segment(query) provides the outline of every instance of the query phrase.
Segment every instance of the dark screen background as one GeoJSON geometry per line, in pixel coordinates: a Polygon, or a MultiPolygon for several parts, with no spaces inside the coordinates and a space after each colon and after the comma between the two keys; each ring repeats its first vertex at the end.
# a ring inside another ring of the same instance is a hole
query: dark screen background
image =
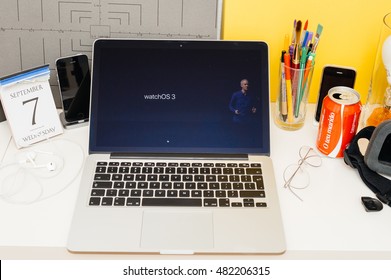
{"type": "Polygon", "coordinates": [[[90,144],[91,151],[152,152],[191,152],[244,153],[253,152],[269,154],[269,105],[267,51],[264,44],[251,43],[241,46],[226,42],[122,41],[97,41],[94,56],[94,63],[92,99],[91,132],[90,144]],[[240,82],[243,78],[249,81],[249,93],[253,96],[257,109],[250,122],[243,124],[233,123],[233,113],[228,109],[232,94],[240,89],[240,82]]]}

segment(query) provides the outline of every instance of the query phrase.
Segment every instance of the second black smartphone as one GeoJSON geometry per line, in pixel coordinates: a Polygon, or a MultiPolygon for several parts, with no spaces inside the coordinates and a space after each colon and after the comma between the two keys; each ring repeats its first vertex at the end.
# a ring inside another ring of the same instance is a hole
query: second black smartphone
{"type": "Polygon", "coordinates": [[[327,95],[329,90],[334,87],[339,86],[344,86],[352,88],[354,87],[356,75],[356,71],[352,68],[340,66],[336,66],[326,65],[323,70],[321,83],[318,97],[316,113],[315,114],[315,121],[319,122],[321,111],[323,100],[327,95]]]}
{"type": "Polygon", "coordinates": [[[56,59],[56,69],[64,113],[64,116],[66,124],[70,124],[88,120],[89,116],[90,86],[91,82],[91,78],[88,59],[87,55],[82,54],[56,59]]]}

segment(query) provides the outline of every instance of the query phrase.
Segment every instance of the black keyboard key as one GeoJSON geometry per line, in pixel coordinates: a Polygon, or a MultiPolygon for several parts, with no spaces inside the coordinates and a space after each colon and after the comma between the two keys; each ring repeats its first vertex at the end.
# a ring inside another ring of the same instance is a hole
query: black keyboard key
{"type": "Polygon", "coordinates": [[[251,176],[249,175],[242,175],[241,178],[241,182],[251,182],[252,180],[251,176]]]}
{"type": "Polygon", "coordinates": [[[123,178],[124,181],[133,181],[134,179],[134,175],[132,174],[125,174],[123,178]]]}
{"type": "Polygon", "coordinates": [[[107,168],[107,173],[117,173],[118,171],[118,167],[114,167],[110,166],[107,168]]]}
{"type": "Polygon", "coordinates": [[[218,182],[228,182],[228,176],[226,175],[220,175],[216,178],[218,178],[218,182]]]}
{"type": "Polygon", "coordinates": [[[250,168],[246,169],[246,174],[251,175],[257,175],[262,174],[262,169],[260,168],[250,168]]]}
{"type": "Polygon", "coordinates": [[[263,190],[264,188],[263,177],[261,176],[253,176],[253,182],[255,182],[257,190],[258,189],[263,190]]]}
{"type": "Polygon", "coordinates": [[[169,181],[170,180],[170,176],[168,175],[159,175],[159,181],[169,181]]]}
{"type": "Polygon", "coordinates": [[[202,191],[198,190],[194,190],[192,191],[191,192],[191,196],[194,197],[202,197],[202,191]]]}
{"type": "Polygon", "coordinates": [[[105,194],[105,190],[103,189],[93,189],[91,192],[91,196],[104,196],[105,194]]]}
{"type": "Polygon", "coordinates": [[[121,197],[116,197],[114,200],[114,206],[124,206],[125,204],[125,198],[121,197]]]}
{"type": "Polygon", "coordinates": [[[227,195],[226,191],[220,190],[219,190],[215,192],[216,196],[217,197],[221,197],[219,198],[223,197],[227,197],[227,195]]]}
{"type": "Polygon", "coordinates": [[[91,197],[89,203],[89,205],[94,206],[100,205],[101,198],[99,197],[91,197]]]}
{"type": "Polygon", "coordinates": [[[232,187],[233,187],[234,190],[239,190],[244,189],[243,183],[233,183],[232,187]]]}
{"type": "Polygon", "coordinates": [[[166,191],[164,190],[156,190],[155,192],[155,196],[158,197],[165,197],[166,195],[166,191]]]}
{"type": "Polygon", "coordinates": [[[130,189],[135,189],[137,185],[137,183],[135,182],[126,182],[125,187],[125,188],[130,189]]]}
{"type": "Polygon", "coordinates": [[[195,167],[191,167],[193,168],[189,168],[188,171],[189,174],[199,174],[199,169],[195,167]]]}
{"type": "Polygon", "coordinates": [[[102,180],[106,181],[111,179],[111,175],[109,174],[95,174],[94,179],[96,181],[102,181],[102,180]]]}
{"type": "Polygon", "coordinates": [[[129,196],[130,192],[128,189],[124,189],[126,190],[119,190],[118,195],[119,196],[129,196]]]}
{"type": "Polygon", "coordinates": [[[179,197],[190,197],[190,191],[188,190],[180,190],[179,193],[179,197]]]}
{"type": "Polygon", "coordinates": [[[138,182],[137,184],[137,188],[140,189],[147,189],[148,187],[148,182],[138,182]]]}
{"type": "Polygon", "coordinates": [[[243,203],[244,207],[254,207],[254,200],[252,199],[243,199],[243,203]]]}
{"type": "Polygon", "coordinates": [[[245,183],[244,185],[246,190],[255,190],[256,188],[255,183],[245,183]]]}
{"type": "Polygon", "coordinates": [[[141,199],[139,198],[127,198],[126,202],[126,206],[140,206],[140,203],[141,199]]]}
{"type": "Polygon", "coordinates": [[[112,182],[98,181],[93,183],[93,188],[112,188],[112,182]]]}
{"type": "Polygon", "coordinates": [[[175,173],[180,174],[187,174],[187,168],[183,167],[179,167],[178,169],[177,167],[177,172],[175,173]]]}
{"type": "Polygon", "coordinates": [[[153,168],[151,167],[143,167],[142,169],[142,173],[147,173],[148,174],[153,173],[153,168]]]}
{"type": "Polygon", "coordinates": [[[211,170],[210,172],[210,168],[200,168],[200,174],[210,174],[211,170]]]}
{"type": "Polygon", "coordinates": [[[231,206],[234,207],[242,207],[242,203],[240,202],[232,202],[231,206]]]}
{"type": "Polygon", "coordinates": [[[135,176],[135,180],[138,181],[145,181],[146,179],[146,175],[144,174],[138,174],[135,176]]]}
{"type": "Polygon", "coordinates": [[[158,176],[154,174],[149,174],[151,175],[147,175],[147,181],[157,181],[158,180],[158,176]]]}
{"type": "Polygon", "coordinates": [[[125,184],[124,182],[114,182],[114,183],[113,187],[116,188],[124,188],[125,184]]]}
{"type": "Polygon", "coordinates": [[[164,168],[162,167],[155,167],[154,170],[155,175],[156,174],[160,174],[164,173],[164,168]]]}
{"type": "Polygon", "coordinates": [[[108,189],[106,192],[106,196],[110,197],[114,197],[117,196],[117,190],[112,189],[108,189]]]}
{"type": "Polygon", "coordinates": [[[194,177],[194,181],[199,182],[204,182],[205,180],[205,176],[203,175],[195,175],[194,177]]]}
{"type": "Polygon", "coordinates": [[[184,183],[182,182],[174,182],[173,188],[176,189],[184,189],[184,183]]]}
{"type": "Polygon", "coordinates": [[[221,198],[220,200],[219,198],[219,206],[222,207],[228,207],[230,206],[230,202],[229,199],[225,198],[221,198]]]}
{"type": "Polygon", "coordinates": [[[161,188],[164,189],[172,189],[172,183],[170,182],[162,182],[161,188]]]}
{"type": "Polygon", "coordinates": [[[246,198],[247,197],[259,197],[264,198],[265,196],[265,192],[263,191],[239,191],[240,195],[240,197],[246,198]]]}
{"type": "Polygon", "coordinates": [[[96,171],[94,172],[99,173],[105,173],[106,171],[106,167],[98,166],[96,167],[96,171]]]}
{"type": "Polygon", "coordinates": [[[202,206],[202,199],[192,198],[143,198],[142,203],[143,206],[182,206],[197,207],[202,206]]]}
{"type": "Polygon", "coordinates": [[[185,185],[185,189],[189,190],[190,189],[196,189],[196,183],[192,182],[186,182],[185,185]]]}
{"type": "Polygon", "coordinates": [[[160,182],[150,182],[150,189],[160,189],[160,182]]]}
{"type": "Polygon", "coordinates": [[[123,177],[122,174],[113,174],[112,176],[112,180],[115,181],[122,181],[123,177]]]}
{"type": "Polygon", "coordinates": [[[234,174],[242,175],[240,174],[245,174],[245,169],[243,168],[235,168],[234,172],[236,173],[234,174]]]}
{"type": "Polygon", "coordinates": [[[230,197],[238,197],[238,191],[227,191],[227,196],[230,197]]]}
{"type": "Polygon", "coordinates": [[[130,173],[137,173],[135,174],[141,173],[141,167],[133,167],[130,169],[130,173]]]}
{"type": "Polygon", "coordinates": [[[134,197],[138,197],[141,196],[141,190],[131,190],[130,196],[134,197]]]}
{"type": "Polygon", "coordinates": [[[101,203],[102,206],[112,206],[113,202],[113,197],[103,197],[101,203]]]}
{"type": "Polygon", "coordinates": [[[204,197],[214,197],[214,191],[212,190],[204,190],[203,193],[204,197]]]}
{"type": "Polygon", "coordinates": [[[217,181],[216,178],[218,178],[214,175],[207,175],[206,177],[206,181],[211,182],[216,182],[217,181]]]}
{"type": "Polygon", "coordinates": [[[217,199],[206,199],[208,198],[204,199],[204,204],[202,204],[206,207],[216,207],[218,206],[217,201],[217,199]]]}
{"type": "Polygon", "coordinates": [[[234,174],[234,172],[233,168],[223,168],[223,174],[228,174],[226,175],[234,174]]]}
{"type": "Polygon", "coordinates": [[[120,167],[119,169],[119,173],[129,173],[129,167],[120,167]]]}
{"type": "Polygon", "coordinates": [[[168,190],[167,193],[167,197],[177,197],[178,195],[178,191],[176,190],[168,190]]]}
{"type": "Polygon", "coordinates": [[[221,168],[212,168],[211,171],[212,174],[222,174],[222,172],[221,168]]]}
{"type": "Polygon", "coordinates": [[[265,202],[257,202],[256,205],[256,207],[267,207],[267,203],[265,202]]]}
{"type": "Polygon", "coordinates": [[[171,181],[181,181],[181,175],[171,175],[171,181]]]}
{"type": "Polygon", "coordinates": [[[106,166],[109,164],[106,162],[97,162],[97,166],[106,166]]]}
{"type": "Polygon", "coordinates": [[[190,182],[188,181],[193,181],[193,176],[191,175],[183,175],[183,181],[190,182]]]}
{"type": "Polygon", "coordinates": [[[153,195],[153,190],[147,189],[148,190],[143,190],[143,196],[146,197],[152,197],[153,195]]]}

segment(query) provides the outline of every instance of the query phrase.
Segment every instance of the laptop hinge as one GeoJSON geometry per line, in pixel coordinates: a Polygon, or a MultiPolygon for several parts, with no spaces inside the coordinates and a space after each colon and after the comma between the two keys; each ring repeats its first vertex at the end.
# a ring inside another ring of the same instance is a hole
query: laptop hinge
{"type": "Polygon", "coordinates": [[[209,160],[213,159],[216,160],[220,159],[229,160],[248,160],[248,154],[210,154],[204,153],[206,154],[192,153],[112,153],[110,156],[111,159],[140,159],[144,158],[159,159],[179,159],[177,160],[186,159],[204,159],[209,160]]]}

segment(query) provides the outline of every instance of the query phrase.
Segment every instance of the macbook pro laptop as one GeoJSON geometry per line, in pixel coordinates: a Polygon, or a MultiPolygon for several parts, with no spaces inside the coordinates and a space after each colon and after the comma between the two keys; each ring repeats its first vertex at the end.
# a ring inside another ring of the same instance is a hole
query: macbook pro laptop
{"type": "Polygon", "coordinates": [[[98,39],[93,45],[92,77],[89,140],[89,154],[86,160],[67,245],[68,250],[75,252],[136,252],[170,254],[220,253],[283,253],[286,248],[279,203],[270,153],[269,84],[269,57],[267,44],[263,42],[175,40],[98,39]]]}

